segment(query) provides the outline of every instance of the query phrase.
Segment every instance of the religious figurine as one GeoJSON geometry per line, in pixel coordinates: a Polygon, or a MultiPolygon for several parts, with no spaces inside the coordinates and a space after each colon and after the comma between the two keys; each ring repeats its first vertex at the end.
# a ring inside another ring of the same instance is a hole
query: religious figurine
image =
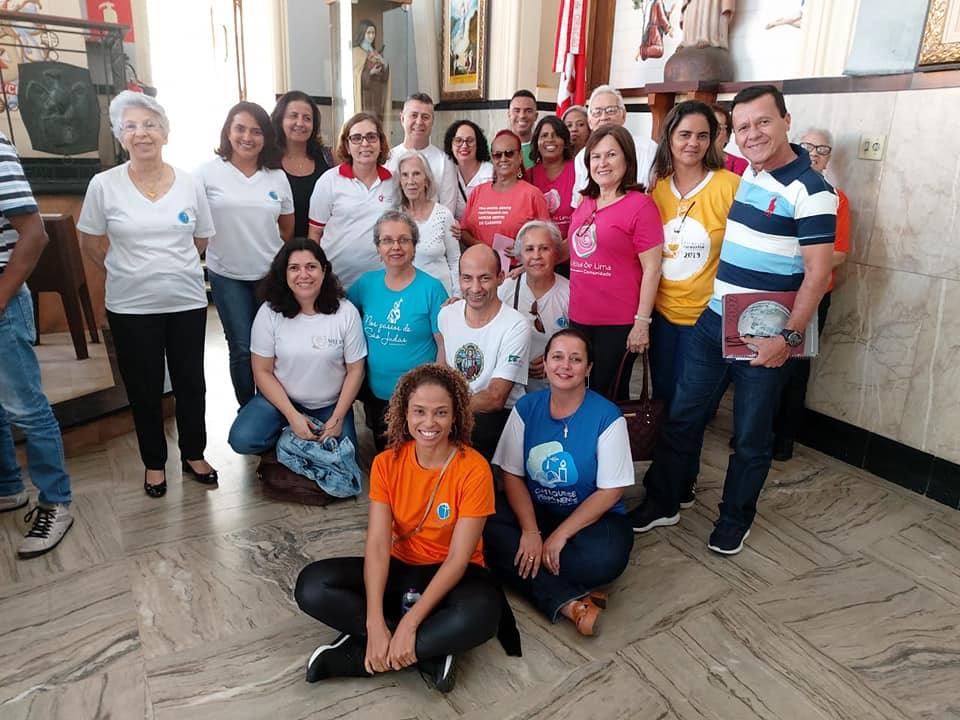
{"type": "Polygon", "coordinates": [[[728,49],[728,30],[735,8],[735,0],[684,0],[681,7],[681,26],[683,37],[680,47],[717,47],[728,49]]]}
{"type": "Polygon", "coordinates": [[[363,111],[376,114],[384,125],[387,125],[389,104],[391,100],[389,67],[382,54],[383,48],[377,50],[375,45],[377,30],[371,20],[360,20],[357,36],[352,49],[355,108],[357,112],[363,111]]]}
{"type": "Polygon", "coordinates": [[[673,38],[673,29],[670,24],[669,19],[674,7],[665,8],[663,0],[653,0],[649,13],[649,17],[642,37],[642,41],[635,56],[635,61],[662,57],[664,52],[663,38],[665,34],[673,38]]]}

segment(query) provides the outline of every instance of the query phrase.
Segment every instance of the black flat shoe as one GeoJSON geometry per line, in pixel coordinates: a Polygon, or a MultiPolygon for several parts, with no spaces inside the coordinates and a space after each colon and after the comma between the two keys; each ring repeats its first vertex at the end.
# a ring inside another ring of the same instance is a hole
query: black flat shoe
{"type": "Polygon", "coordinates": [[[153,498],[159,498],[165,496],[167,489],[167,484],[165,478],[160,484],[151,484],[146,481],[146,472],[145,470],[144,489],[146,495],[153,498]]]}
{"type": "Polygon", "coordinates": [[[182,468],[183,472],[192,475],[199,483],[207,485],[214,485],[218,484],[218,472],[214,469],[207,473],[199,473],[193,469],[187,461],[183,459],[182,464],[182,468]]]}

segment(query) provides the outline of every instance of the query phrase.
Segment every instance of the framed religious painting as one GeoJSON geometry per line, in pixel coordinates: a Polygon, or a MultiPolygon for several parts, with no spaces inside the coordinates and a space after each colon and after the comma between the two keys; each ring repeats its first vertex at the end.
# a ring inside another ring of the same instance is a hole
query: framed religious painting
{"type": "Polygon", "coordinates": [[[441,86],[440,95],[442,101],[471,100],[481,100],[485,97],[488,0],[442,0],[441,86]]]}
{"type": "Polygon", "coordinates": [[[960,0],[931,0],[929,5],[917,63],[917,71],[929,71],[960,68],[960,0]]]}

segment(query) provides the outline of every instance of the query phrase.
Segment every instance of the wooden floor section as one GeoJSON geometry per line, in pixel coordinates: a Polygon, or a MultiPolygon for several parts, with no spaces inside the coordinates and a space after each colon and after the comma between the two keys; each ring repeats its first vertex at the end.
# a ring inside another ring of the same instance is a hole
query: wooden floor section
{"type": "MultiPolygon", "coordinates": [[[[299,569],[315,558],[362,552],[367,502],[350,500],[322,509],[270,502],[258,489],[253,459],[234,455],[224,441],[235,411],[222,335],[212,314],[207,355],[209,458],[221,473],[220,487],[210,490],[181,475],[172,424],[167,498],[153,501],[142,492],[142,471],[132,433],[67,462],[74,481],[75,525],[58,549],[42,558],[19,562],[14,553],[25,526],[20,512],[0,516],[0,718],[50,720],[105,718],[175,720],[350,718],[542,718],[881,720],[960,718],[960,513],[802,447],[789,463],[774,463],[746,549],[733,559],[716,556],[704,546],[714,520],[728,454],[729,412],[724,410],[707,433],[697,504],[682,512],[680,525],[638,536],[627,572],[612,586],[600,636],[582,639],[566,621],[554,626],[522,600],[512,599],[523,639],[524,657],[510,659],[495,640],[461,657],[457,687],[446,697],[429,689],[414,670],[367,679],[305,683],[304,662],[313,649],[336,634],[299,613],[291,595],[299,569]]],[[[628,507],[643,491],[634,488],[628,507]]]]}

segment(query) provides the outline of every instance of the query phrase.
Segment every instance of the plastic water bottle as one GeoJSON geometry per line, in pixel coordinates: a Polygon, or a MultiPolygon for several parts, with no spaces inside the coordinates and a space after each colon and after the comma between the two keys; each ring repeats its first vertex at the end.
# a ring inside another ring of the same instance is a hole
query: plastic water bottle
{"type": "Polygon", "coordinates": [[[401,606],[401,611],[404,616],[414,604],[420,599],[421,595],[415,588],[410,588],[402,595],[401,606]]]}

